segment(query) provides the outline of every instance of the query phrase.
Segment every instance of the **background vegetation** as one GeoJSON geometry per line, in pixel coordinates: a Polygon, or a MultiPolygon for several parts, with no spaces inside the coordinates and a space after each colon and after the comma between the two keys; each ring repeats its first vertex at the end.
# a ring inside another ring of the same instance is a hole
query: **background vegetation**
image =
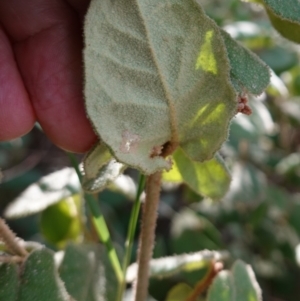
{"type": "MultiPolygon", "coordinates": [[[[208,0],[205,5],[206,12],[238,40],[253,51],[273,69],[272,78],[266,93],[255,99],[250,99],[249,103],[253,111],[251,117],[239,114],[232,121],[229,138],[222,148],[221,153],[230,169],[233,180],[229,191],[225,197],[217,203],[205,198],[200,198],[195,192],[185,185],[166,183],[162,192],[154,256],[159,257],[207,249],[212,250],[229,250],[230,258],[226,263],[229,267],[235,259],[239,258],[252,265],[262,290],[265,301],[299,301],[300,291],[300,156],[299,152],[300,140],[300,47],[280,37],[271,25],[264,11],[258,6],[236,0],[208,0]]],[[[37,126],[34,130],[24,137],[8,142],[0,142],[0,166],[4,172],[5,180],[0,186],[0,212],[27,187],[49,173],[70,165],[70,161],[65,153],[51,144],[37,126]]],[[[81,241],[84,235],[87,240],[96,241],[97,237],[92,228],[92,234],[87,234],[82,226],[78,217],[84,211],[80,206],[80,194],[75,186],[72,196],[43,211],[23,218],[9,220],[9,225],[22,239],[40,242],[55,250],[63,249],[67,240],[81,241]],[[78,208],[79,213],[71,214],[71,206],[78,208]]],[[[99,195],[99,203],[109,227],[113,239],[121,253],[126,236],[132,204],[131,191],[124,192],[131,182],[127,177],[124,186],[103,191],[99,195]]],[[[193,287],[205,271],[201,270],[186,274],[182,273],[165,280],[151,280],[150,292],[157,301],[164,300],[170,288],[183,280],[193,287]]],[[[125,171],[136,183],[138,178],[136,171],[129,170],[125,171]]]]}

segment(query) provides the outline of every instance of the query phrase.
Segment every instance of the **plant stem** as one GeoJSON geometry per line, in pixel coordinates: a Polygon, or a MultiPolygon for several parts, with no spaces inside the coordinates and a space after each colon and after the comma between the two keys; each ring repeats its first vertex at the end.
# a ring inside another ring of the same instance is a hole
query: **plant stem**
{"type": "Polygon", "coordinates": [[[72,165],[75,170],[80,182],[81,184],[82,182],[82,175],[79,169],[78,161],[77,160],[73,153],[66,152],[67,155],[72,165]]]}
{"type": "Polygon", "coordinates": [[[195,287],[191,293],[185,301],[197,301],[200,294],[204,292],[209,286],[212,282],[214,278],[223,267],[223,264],[220,262],[210,262],[208,268],[208,270],[206,274],[203,279],[202,279],[197,283],[195,287]]]}
{"type": "Polygon", "coordinates": [[[0,239],[2,239],[5,244],[10,251],[14,254],[19,256],[23,258],[27,256],[29,254],[28,253],[24,247],[20,244],[19,243],[16,236],[8,226],[2,218],[0,218],[0,239]]]}
{"type": "Polygon", "coordinates": [[[137,191],[133,208],[131,213],[129,225],[125,245],[125,252],[123,260],[122,268],[124,277],[124,282],[120,285],[118,293],[117,301],[122,301],[122,299],[126,284],[126,271],[128,266],[130,262],[130,258],[132,253],[132,249],[134,237],[136,231],[136,227],[140,210],[141,202],[140,203],[140,198],[144,188],[145,184],[145,176],[141,174],[140,177],[137,191]]]}
{"type": "Polygon", "coordinates": [[[97,203],[97,201],[92,195],[88,194],[85,193],[84,196],[87,201],[90,210],[92,214],[92,221],[100,240],[101,241],[102,241],[107,251],[109,259],[115,272],[117,278],[119,283],[121,284],[124,280],[124,276],[121,267],[115,248],[113,246],[110,236],[109,231],[104,218],[97,203]]]}
{"type": "Polygon", "coordinates": [[[139,241],[138,264],[138,270],[135,291],[135,301],[145,301],[147,297],[148,293],[148,286],[149,264],[152,256],[155,237],[155,232],[157,216],[157,212],[159,201],[161,182],[162,172],[157,172],[147,177],[146,190],[146,197],[142,212],[142,219],[141,232],[139,241]]]}
{"type": "Polygon", "coordinates": [[[123,271],[125,275],[126,271],[126,270],[129,264],[131,255],[134,237],[139,214],[140,210],[141,203],[140,200],[141,195],[144,189],[146,179],[144,175],[140,175],[139,183],[133,208],[131,214],[127,237],[125,244],[125,249],[126,247],[123,263],[123,271]]]}
{"type": "MultiPolygon", "coordinates": [[[[117,255],[115,248],[113,246],[108,228],[103,215],[102,214],[99,206],[94,196],[86,193],[84,193],[84,197],[86,200],[89,208],[92,215],[92,221],[97,233],[99,238],[103,243],[107,251],[110,262],[113,268],[117,278],[120,285],[124,282],[124,275],[121,268],[120,262],[117,255]]],[[[79,178],[80,182],[82,182],[82,176],[78,167],[78,163],[74,155],[68,152],[67,154],[79,178]]]]}

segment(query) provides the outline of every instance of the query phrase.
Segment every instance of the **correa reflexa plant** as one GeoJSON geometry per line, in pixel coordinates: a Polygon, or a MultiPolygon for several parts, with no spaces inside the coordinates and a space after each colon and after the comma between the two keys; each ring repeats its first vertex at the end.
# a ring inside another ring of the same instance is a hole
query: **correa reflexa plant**
{"type": "MultiPolygon", "coordinates": [[[[64,169],[64,178],[68,177],[67,183],[61,181],[55,188],[52,184],[62,173],[46,177],[29,189],[6,210],[6,217],[17,217],[42,211],[41,222],[42,230],[55,242],[60,241],[60,232],[49,233],[50,216],[54,212],[67,212],[71,202],[75,212],[81,212],[83,206],[68,198],[83,186],[85,199],[92,214],[92,222],[104,247],[94,244],[61,244],[64,253],[56,253],[38,244],[18,240],[1,218],[0,223],[1,250],[0,283],[0,300],[11,301],[41,300],[46,301],[91,301],[152,300],[148,293],[149,277],[165,278],[182,271],[192,271],[205,267],[208,271],[193,289],[180,284],[169,292],[167,301],[196,301],[201,293],[207,289],[206,301],[257,301],[263,298],[251,267],[238,259],[229,270],[222,270],[222,262],[229,255],[225,252],[205,251],[156,259],[151,259],[155,240],[155,230],[162,179],[171,180],[175,178],[184,182],[197,193],[213,199],[220,199],[226,192],[230,183],[230,174],[218,151],[227,138],[231,120],[237,113],[252,114],[247,97],[260,95],[268,86],[270,78],[269,68],[255,55],[235,40],[209,17],[199,3],[193,0],[92,0],[86,16],[84,28],[85,47],[84,51],[86,112],[99,138],[99,143],[86,155],[81,170],[71,154],[70,158],[78,175],[71,169],[64,169]],[[117,179],[127,167],[139,170],[141,175],[131,216],[122,264],[118,261],[120,255],[112,243],[108,229],[94,196],[117,179]],[[135,232],[144,188],[145,196],[143,203],[137,262],[129,267],[135,232]],[[31,188],[39,198],[47,192],[46,200],[41,205],[34,201],[29,205],[24,206],[24,195],[30,195],[31,188]],[[125,295],[126,282],[133,283],[131,293],[125,295]]],[[[298,0],[258,0],[252,1],[264,6],[273,25],[280,34],[294,42],[300,43],[300,4],[298,0]]],[[[68,233],[61,233],[61,237],[74,238],[85,220],[78,213],[74,224],[71,213],[68,233]]]]}

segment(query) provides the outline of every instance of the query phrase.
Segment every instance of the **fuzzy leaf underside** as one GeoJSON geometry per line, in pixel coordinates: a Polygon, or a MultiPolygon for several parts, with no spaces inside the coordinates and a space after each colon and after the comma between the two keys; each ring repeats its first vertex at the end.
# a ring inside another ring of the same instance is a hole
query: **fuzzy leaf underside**
{"type": "Polygon", "coordinates": [[[232,267],[230,271],[223,271],[218,274],[215,278],[212,284],[209,289],[208,294],[207,301],[262,301],[262,294],[256,279],[253,271],[251,267],[240,260],[237,260],[232,267]]]}
{"type": "MultiPolygon", "coordinates": [[[[208,265],[217,260],[220,260],[226,257],[227,254],[220,252],[214,251],[204,250],[198,252],[179,255],[175,255],[151,260],[150,265],[149,276],[155,278],[166,278],[184,271],[190,272],[193,271],[198,270],[208,265]]],[[[137,275],[137,264],[133,262],[129,267],[126,274],[126,282],[132,282],[136,279],[137,275]]]]}
{"type": "Polygon", "coordinates": [[[221,33],[225,43],[231,68],[230,72],[231,80],[237,92],[241,93],[245,93],[247,92],[254,95],[259,95],[265,90],[268,85],[270,81],[270,71],[267,65],[258,58],[255,54],[244,47],[231,37],[228,33],[221,29],[221,33]]]}
{"type": "Polygon", "coordinates": [[[184,152],[179,148],[178,148],[173,155],[173,161],[174,159],[172,170],[163,173],[163,179],[167,181],[176,182],[184,182],[192,189],[197,193],[201,195],[209,197],[213,199],[219,199],[224,196],[228,189],[230,184],[231,178],[229,173],[220,155],[216,154],[214,158],[210,160],[203,162],[194,162],[186,156],[184,152]]]}
{"type": "Polygon", "coordinates": [[[170,141],[177,141],[192,160],[203,161],[211,158],[227,137],[227,130],[230,119],[234,116],[236,108],[236,95],[230,81],[228,59],[222,36],[216,24],[204,14],[200,6],[191,0],[153,1],[154,0],[125,1],[93,0],[87,15],[85,25],[85,92],[87,113],[97,133],[119,161],[139,169],[147,174],[170,167],[168,161],[161,157],[151,155],[161,146],[170,141]]]}
{"type": "Polygon", "coordinates": [[[286,0],[282,1],[274,0],[262,0],[267,12],[271,22],[274,27],[281,35],[290,40],[297,43],[300,43],[300,2],[297,0],[286,0]]]}
{"type": "Polygon", "coordinates": [[[91,193],[97,193],[101,191],[111,184],[123,171],[124,169],[124,164],[118,162],[114,159],[113,159],[99,169],[98,173],[95,178],[88,179],[84,179],[83,184],[83,188],[86,192],[91,193]]]}

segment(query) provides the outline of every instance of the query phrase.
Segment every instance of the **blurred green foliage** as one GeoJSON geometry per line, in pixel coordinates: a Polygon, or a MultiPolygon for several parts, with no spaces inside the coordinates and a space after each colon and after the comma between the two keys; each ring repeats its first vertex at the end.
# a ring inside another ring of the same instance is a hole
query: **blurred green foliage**
{"type": "MultiPolygon", "coordinates": [[[[235,38],[258,54],[274,71],[267,93],[248,101],[254,113],[250,117],[239,114],[232,121],[229,139],[224,145],[220,153],[228,166],[233,178],[229,191],[222,200],[215,202],[208,198],[200,197],[186,185],[172,184],[165,183],[161,198],[154,255],[159,257],[203,250],[228,250],[230,254],[229,267],[234,260],[239,258],[252,265],[263,292],[265,301],[274,301],[281,300],[298,301],[300,294],[300,256],[299,252],[300,238],[300,151],[300,48],[279,36],[272,27],[263,9],[255,3],[244,3],[237,0],[224,1],[220,0],[203,0],[204,6],[209,15],[235,38]]],[[[0,211],[27,187],[49,172],[60,169],[70,163],[64,153],[53,146],[37,129],[23,137],[13,141],[0,143],[0,165],[4,173],[4,182],[0,186],[0,211]]],[[[59,203],[38,214],[9,222],[13,230],[24,239],[42,242],[56,250],[60,245],[61,237],[66,240],[78,239],[80,235],[87,241],[97,240],[90,223],[84,207],[79,209],[83,219],[87,218],[87,229],[76,226],[76,235],[70,235],[68,231],[72,218],[65,222],[57,221],[56,207],[64,205],[59,203]],[[54,238],[50,231],[59,227],[61,236],[54,238]],[[53,219],[53,229],[49,228],[53,219]]],[[[105,190],[99,194],[99,203],[105,216],[113,238],[121,252],[124,244],[132,203],[121,190],[105,190]]],[[[171,299],[169,289],[179,283],[188,291],[204,273],[204,269],[190,273],[181,273],[163,281],[151,280],[150,291],[157,301],[171,299]]],[[[126,173],[136,180],[137,176],[135,171],[130,170],[126,173]]],[[[63,208],[58,208],[60,212],[65,212],[63,208]]],[[[134,251],[132,261],[136,260],[134,251]]]]}

